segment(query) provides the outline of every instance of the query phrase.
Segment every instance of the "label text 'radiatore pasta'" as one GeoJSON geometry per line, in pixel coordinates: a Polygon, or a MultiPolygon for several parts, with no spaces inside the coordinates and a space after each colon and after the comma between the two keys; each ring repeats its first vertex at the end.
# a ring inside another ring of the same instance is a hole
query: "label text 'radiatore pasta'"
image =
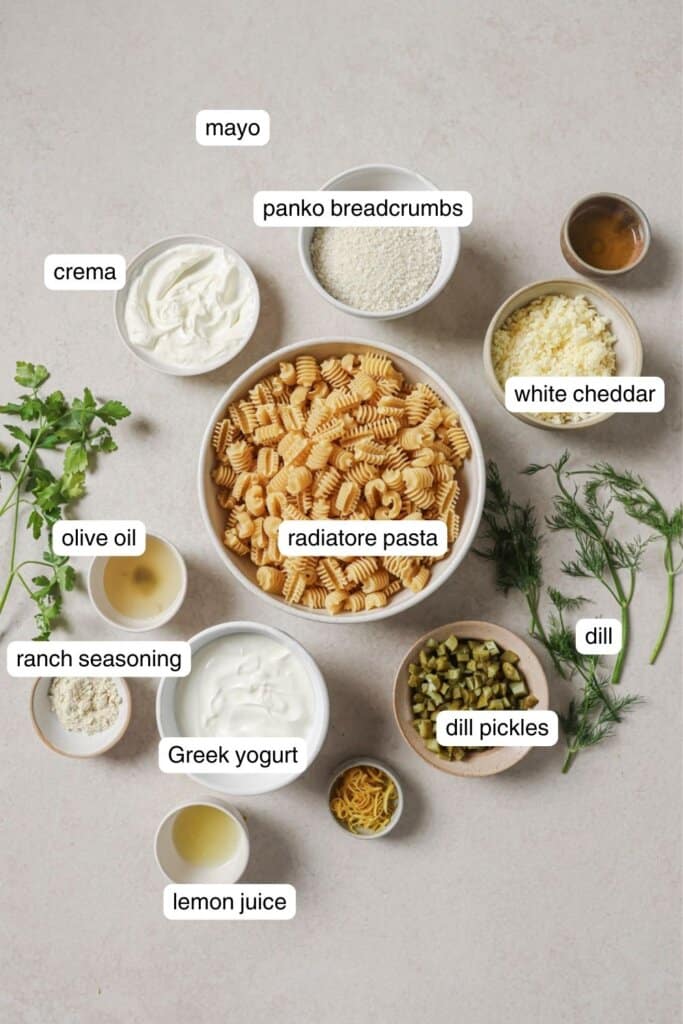
{"type": "Polygon", "coordinates": [[[448,549],[447,525],[440,520],[364,521],[334,520],[317,521],[303,520],[287,520],[278,527],[278,546],[281,553],[286,556],[306,555],[347,557],[372,555],[401,554],[428,556],[443,556],[448,549]]]}

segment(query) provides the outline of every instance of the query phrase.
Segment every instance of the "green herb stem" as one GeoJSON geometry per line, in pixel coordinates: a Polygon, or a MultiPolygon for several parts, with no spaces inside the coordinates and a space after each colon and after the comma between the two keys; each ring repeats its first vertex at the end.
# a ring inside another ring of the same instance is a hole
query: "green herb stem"
{"type": "Polygon", "coordinates": [[[666,602],[664,621],[650,656],[649,662],[650,666],[656,662],[667,635],[673,614],[675,591],[675,578],[678,572],[674,566],[672,542],[671,538],[667,538],[664,555],[664,564],[667,577],[666,602]]]}

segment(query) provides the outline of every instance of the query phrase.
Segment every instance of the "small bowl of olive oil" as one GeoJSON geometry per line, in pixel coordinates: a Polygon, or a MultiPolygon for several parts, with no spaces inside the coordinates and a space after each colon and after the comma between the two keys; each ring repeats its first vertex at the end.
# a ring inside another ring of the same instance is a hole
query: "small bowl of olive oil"
{"type": "Polygon", "coordinates": [[[578,273],[602,277],[610,277],[631,271],[643,261],[650,247],[651,233],[649,222],[644,212],[635,202],[624,196],[612,193],[596,193],[583,198],[572,206],[562,226],[560,242],[563,255],[568,264],[578,273]]]}
{"type": "Polygon", "coordinates": [[[93,606],[106,621],[120,628],[137,632],[155,629],[169,621],[181,607],[187,591],[187,571],[185,563],[177,548],[169,541],[158,535],[147,533],[145,550],[141,555],[101,556],[93,558],[88,575],[88,591],[93,606]]]}
{"type": "Polygon", "coordinates": [[[166,815],[158,828],[155,839],[155,856],[162,873],[172,882],[179,884],[233,884],[241,878],[247,866],[250,848],[247,826],[239,811],[213,798],[209,798],[200,802],[188,802],[177,807],[166,815]]]}

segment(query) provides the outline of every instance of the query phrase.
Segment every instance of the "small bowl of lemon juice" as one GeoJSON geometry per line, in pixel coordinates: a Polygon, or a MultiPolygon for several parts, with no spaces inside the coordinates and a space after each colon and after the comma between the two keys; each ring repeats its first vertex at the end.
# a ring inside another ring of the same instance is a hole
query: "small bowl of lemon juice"
{"type": "Polygon", "coordinates": [[[170,620],[181,607],[187,591],[187,571],[185,563],[177,548],[169,541],[159,535],[147,532],[145,551],[140,555],[97,556],[92,560],[88,575],[88,592],[93,606],[106,621],[118,627],[131,631],[140,632],[158,628],[170,620]]]}
{"type": "Polygon", "coordinates": [[[246,824],[239,811],[213,798],[198,802],[190,802],[180,805],[166,815],[158,828],[155,839],[155,856],[162,873],[172,882],[179,884],[233,884],[241,878],[248,863],[250,846],[246,824]]]}

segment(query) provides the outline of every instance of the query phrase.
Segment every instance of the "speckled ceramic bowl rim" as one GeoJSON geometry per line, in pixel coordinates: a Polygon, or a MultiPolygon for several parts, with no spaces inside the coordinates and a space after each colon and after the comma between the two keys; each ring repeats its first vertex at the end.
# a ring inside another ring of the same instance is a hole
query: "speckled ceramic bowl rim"
{"type": "MultiPolygon", "coordinates": [[[[310,246],[305,243],[307,229],[301,226],[298,231],[298,251],[301,264],[308,281],[323,298],[340,311],[357,318],[378,321],[399,319],[413,314],[434,300],[443,290],[450,280],[459,260],[461,247],[459,227],[436,229],[453,232],[454,244],[453,252],[447,258],[442,247],[439,269],[446,268],[444,278],[438,286],[434,288],[434,281],[421,297],[408,306],[396,310],[376,312],[357,309],[337,299],[328,292],[319,281],[313,269],[310,253],[310,246]]],[[[329,191],[351,176],[360,173],[384,172],[405,174],[424,185],[424,190],[439,191],[438,186],[423,175],[406,167],[390,164],[364,164],[352,167],[335,175],[320,187],[319,191],[329,191]]]]}
{"type": "MultiPolygon", "coordinates": [[[[589,294],[596,294],[616,307],[630,329],[630,339],[623,344],[631,344],[635,353],[637,371],[635,376],[641,376],[643,357],[642,341],[634,319],[620,301],[605,289],[593,283],[577,279],[563,278],[538,280],[522,287],[506,298],[500,305],[492,317],[486,332],[483,348],[483,360],[486,377],[493,394],[506,411],[504,390],[499,384],[493,366],[491,352],[493,336],[501,322],[513,312],[532,300],[532,292],[539,287],[556,287],[559,293],[563,287],[579,288],[589,294]]],[[[587,428],[603,422],[613,416],[613,412],[600,413],[580,421],[557,424],[540,421],[530,414],[509,412],[515,418],[538,428],[552,430],[571,430],[587,428]]],[[[616,378],[605,378],[610,381],[616,378]]]]}
{"type": "Polygon", "coordinates": [[[78,754],[66,751],[53,744],[42,731],[36,719],[34,707],[34,699],[39,685],[44,678],[54,678],[41,676],[36,678],[31,689],[30,700],[30,710],[32,725],[38,737],[48,749],[62,756],[76,760],[86,760],[102,755],[114,747],[124,736],[129,726],[132,714],[132,699],[129,685],[124,677],[115,676],[126,696],[126,707],[124,713],[119,720],[119,728],[113,738],[104,746],[88,753],[78,754]]]}
{"type": "Polygon", "coordinates": [[[180,377],[195,376],[210,373],[234,360],[244,349],[252,337],[257,327],[260,314],[260,294],[258,283],[251,267],[238,251],[221,241],[207,236],[192,234],[184,234],[165,237],[151,243],[135,255],[126,265],[126,281],[123,287],[114,293],[113,311],[115,324],[120,337],[126,347],[138,361],[149,368],[166,375],[180,377]],[[133,345],[128,336],[125,326],[125,305],[132,280],[148,261],[163,252],[176,246],[195,243],[221,248],[233,257],[253,284],[255,297],[255,307],[252,324],[240,346],[233,352],[218,356],[213,360],[198,367],[186,367],[163,363],[144,354],[145,350],[133,345]]]}
{"type": "Polygon", "coordinates": [[[650,249],[652,235],[649,220],[642,208],[634,201],[622,194],[607,192],[596,192],[587,195],[575,202],[569,210],[562,225],[561,232],[561,240],[571,254],[577,265],[586,273],[604,278],[617,277],[624,274],[629,273],[642,263],[650,249]],[[607,270],[596,267],[586,261],[579,256],[571,242],[569,231],[572,221],[581,208],[592,202],[600,200],[613,200],[622,204],[634,213],[639,222],[642,233],[643,243],[642,250],[636,259],[624,267],[612,270],[607,270]]]}
{"type": "Polygon", "coordinates": [[[331,775],[327,791],[327,806],[330,817],[338,829],[354,839],[367,840],[383,838],[389,834],[396,826],[403,812],[404,806],[403,788],[395,772],[384,762],[373,757],[360,756],[350,758],[341,763],[331,775]],[[354,833],[344,826],[335,816],[330,807],[330,800],[335,783],[344,772],[355,766],[364,766],[373,767],[385,773],[394,784],[396,788],[397,796],[396,806],[388,825],[380,831],[372,833],[354,833]]]}
{"type": "Polygon", "coordinates": [[[415,731],[399,714],[399,703],[403,703],[401,693],[407,684],[407,666],[431,637],[453,633],[464,639],[491,639],[491,631],[502,631],[509,639],[508,648],[521,655],[533,668],[533,681],[526,675],[531,691],[538,699],[537,710],[547,710],[549,706],[549,688],[544,669],[536,655],[525,641],[506,627],[481,620],[463,620],[438,626],[426,633],[414,642],[404,656],[395,675],[393,694],[393,711],[395,721],[406,743],[420,758],[432,767],[452,776],[467,778],[489,777],[504,772],[518,763],[529,753],[532,747],[493,747],[478,753],[471,754],[463,761],[445,761],[428,751],[415,731]],[[493,755],[504,763],[492,768],[493,755]]]}

